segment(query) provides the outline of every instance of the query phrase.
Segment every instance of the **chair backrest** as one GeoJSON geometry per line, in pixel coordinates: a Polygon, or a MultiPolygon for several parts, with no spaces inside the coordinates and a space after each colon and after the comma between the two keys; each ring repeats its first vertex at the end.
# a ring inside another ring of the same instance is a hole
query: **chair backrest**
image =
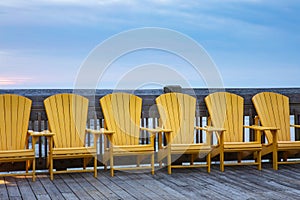
{"type": "Polygon", "coordinates": [[[225,92],[215,92],[217,93],[210,94],[205,98],[205,102],[211,119],[212,126],[226,129],[224,136],[224,142],[243,142],[243,124],[244,120],[243,119],[244,99],[240,96],[231,93],[225,92]]]}
{"type": "MultiPolygon", "coordinates": [[[[263,92],[255,95],[252,99],[254,105],[257,113],[259,117],[260,122],[262,126],[271,127],[275,127],[279,128],[278,133],[278,141],[291,141],[290,134],[290,118],[289,97],[277,93],[269,92],[263,92]]],[[[265,131],[268,142],[272,144],[272,135],[269,131],[265,131]]]]}
{"type": "Polygon", "coordinates": [[[162,124],[163,128],[170,129],[172,130],[171,137],[171,141],[167,141],[168,143],[170,142],[174,144],[190,144],[194,143],[194,138],[195,128],[194,130],[195,122],[196,99],[190,95],[179,93],[167,93],[163,94],[156,98],[156,102],[160,116],[160,120],[162,124]]]}
{"type": "Polygon", "coordinates": [[[110,130],[115,131],[113,138],[113,141],[110,141],[115,145],[138,145],[140,138],[140,125],[142,106],[142,99],[132,94],[124,93],[112,93],[114,94],[109,94],[101,98],[100,101],[104,117],[106,129],[110,130]]]}
{"type": "Polygon", "coordinates": [[[85,143],[85,132],[87,119],[88,109],[88,99],[82,96],[75,94],[57,94],[52,96],[51,96],[44,100],[44,103],[48,119],[49,127],[51,132],[55,133],[54,138],[54,146],[57,148],[84,147],[85,143]]]}
{"type": "Polygon", "coordinates": [[[25,97],[11,94],[0,95],[0,150],[21,150],[25,149],[29,121],[32,102],[31,100],[25,97]]]}

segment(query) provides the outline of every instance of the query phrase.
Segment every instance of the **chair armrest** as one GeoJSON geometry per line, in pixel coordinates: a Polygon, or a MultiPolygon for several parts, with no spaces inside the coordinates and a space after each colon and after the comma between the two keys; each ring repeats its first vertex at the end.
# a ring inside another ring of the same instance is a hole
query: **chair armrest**
{"type": "Polygon", "coordinates": [[[280,129],[276,127],[267,127],[255,125],[251,125],[253,126],[243,126],[246,128],[253,129],[257,135],[256,136],[256,141],[260,143],[261,143],[261,131],[270,131],[273,136],[273,142],[276,146],[277,144],[277,131],[280,129]]]}
{"type": "Polygon", "coordinates": [[[170,129],[157,128],[153,129],[150,128],[140,127],[141,130],[143,130],[147,131],[151,133],[159,133],[164,132],[169,133],[173,131],[170,129]]]}
{"type": "Polygon", "coordinates": [[[296,125],[292,124],[290,125],[291,127],[300,128],[300,125],[296,125]]]}
{"type": "Polygon", "coordinates": [[[29,136],[38,137],[45,136],[46,137],[53,136],[56,134],[54,133],[53,133],[47,130],[45,130],[41,132],[37,132],[30,130],[28,130],[28,134],[29,136]]]}
{"type": "MultiPolygon", "coordinates": [[[[27,134],[32,137],[32,144],[36,144],[38,137],[42,137],[43,136],[47,137],[50,141],[51,144],[53,140],[53,136],[56,134],[49,131],[50,130],[45,130],[41,132],[37,132],[30,130],[28,130],[27,134]]],[[[33,146],[33,149],[35,149],[35,145],[31,145],[33,146]]],[[[51,150],[51,146],[50,148],[49,152],[51,150]]]]}
{"type": "Polygon", "coordinates": [[[202,130],[206,132],[206,134],[208,134],[211,136],[207,136],[206,139],[206,143],[210,145],[211,145],[212,141],[211,142],[212,136],[212,135],[214,132],[217,138],[218,138],[218,142],[219,144],[223,144],[224,142],[224,135],[223,133],[227,130],[223,128],[214,127],[210,126],[200,127],[196,126],[195,129],[200,130],[202,130]]]}
{"type": "Polygon", "coordinates": [[[93,134],[99,135],[100,134],[111,135],[115,133],[114,131],[107,130],[103,128],[99,129],[101,130],[86,129],[86,132],[89,132],[93,134]]]}
{"type": "Polygon", "coordinates": [[[223,128],[221,128],[208,126],[204,127],[200,127],[196,126],[195,129],[199,130],[203,130],[209,133],[214,132],[223,132],[227,130],[223,128]]]}
{"type": "Polygon", "coordinates": [[[250,126],[246,125],[245,124],[244,128],[249,128],[255,130],[264,131],[268,130],[272,131],[279,130],[279,128],[275,127],[267,127],[255,125],[250,126]]]}
{"type": "Polygon", "coordinates": [[[171,129],[164,129],[159,127],[154,129],[150,128],[142,127],[139,128],[142,130],[144,130],[150,133],[151,133],[151,144],[155,145],[154,144],[154,140],[156,132],[157,133],[159,133],[158,139],[158,143],[159,149],[162,145],[162,133],[163,131],[166,135],[167,141],[169,141],[170,135],[172,131],[171,129]]]}

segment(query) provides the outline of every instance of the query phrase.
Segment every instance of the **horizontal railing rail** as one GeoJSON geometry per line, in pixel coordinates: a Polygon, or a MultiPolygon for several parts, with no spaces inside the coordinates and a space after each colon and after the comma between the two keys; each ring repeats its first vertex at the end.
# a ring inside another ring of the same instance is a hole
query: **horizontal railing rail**
{"type": "MultiPolygon", "coordinates": [[[[89,110],[88,115],[87,128],[98,129],[103,127],[104,122],[99,100],[99,99],[107,94],[114,92],[126,92],[135,94],[143,99],[141,126],[154,128],[158,126],[159,116],[155,102],[156,97],[164,93],[164,90],[160,89],[137,90],[133,91],[125,90],[118,91],[108,90],[83,90],[61,89],[18,89],[14,90],[0,90],[0,94],[17,94],[27,97],[32,100],[32,106],[29,125],[29,129],[36,131],[48,130],[48,124],[43,102],[49,96],[60,93],[75,93],[87,97],[89,100],[89,110]]],[[[300,124],[300,88],[240,88],[218,89],[184,89],[183,87],[182,92],[197,97],[197,104],[195,125],[200,126],[205,126],[207,121],[208,113],[207,109],[205,105],[204,98],[210,93],[217,91],[225,91],[240,95],[244,98],[244,117],[246,126],[254,124],[254,117],[256,116],[256,112],[252,103],[251,98],[257,93],[266,91],[279,93],[288,96],[290,100],[290,111],[292,124],[300,124]]],[[[37,161],[37,169],[47,169],[46,164],[48,148],[47,140],[41,137],[36,145],[37,161]]],[[[19,164],[11,163],[8,164],[0,163],[0,171],[3,171],[22,168],[19,164]]],[[[57,161],[57,166],[63,168],[67,165],[75,166],[79,165],[81,161],[76,160],[66,163],[63,161],[57,161]]],[[[98,142],[99,152],[98,151],[100,161],[104,150],[103,144],[104,140],[102,136],[98,142]]],[[[246,140],[251,142],[254,138],[254,133],[250,131],[245,130],[244,135],[246,140]]],[[[203,141],[204,135],[203,131],[197,131],[195,138],[197,142],[203,141]]],[[[147,133],[143,131],[141,133],[141,143],[148,143],[147,133]]],[[[292,132],[292,137],[296,140],[300,140],[300,130],[296,130],[292,132]]],[[[88,134],[86,139],[88,146],[92,141],[92,137],[88,134]]]]}

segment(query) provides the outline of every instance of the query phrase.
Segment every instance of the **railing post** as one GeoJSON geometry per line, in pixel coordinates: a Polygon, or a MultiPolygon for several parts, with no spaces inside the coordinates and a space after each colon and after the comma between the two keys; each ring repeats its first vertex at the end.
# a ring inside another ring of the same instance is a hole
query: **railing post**
{"type": "MultiPolygon", "coordinates": [[[[254,120],[255,116],[252,109],[250,107],[249,112],[249,125],[251,125],[255,124],[254,120]]],[[[255,139],[256,136],[254,132],[254,130],[250,129],[249,132],[249,141],[255,141],[256,137],[255,139]]]]}
{"type": "MultiPolygon", "coordinates": [[[[42,124],[41,114],[39,111],[37,114],[37,127],[38,131],[37,129],[38,132],[42,131],[42,129],[41,122],[42,124]]],[[[39,162],[41,162],[42,154],[42,139],[40,136],[38,141],[39,149],[38,147],[39,153],[39,162]]]]}

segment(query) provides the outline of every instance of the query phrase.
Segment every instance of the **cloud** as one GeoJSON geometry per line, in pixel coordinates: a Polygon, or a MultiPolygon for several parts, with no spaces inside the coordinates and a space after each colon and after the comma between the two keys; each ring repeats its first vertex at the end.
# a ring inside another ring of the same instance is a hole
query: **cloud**
{"type": "Polygon", "coordinates": [[[142,1],[136,0],[47,0],[29,0],[25,1],[19,0],[4,0],[0,2],[0,8],[2,7],[2,13],[0,13],[0,24],[7,25],[21,24],[40,25],[44,26],[49,25],[79,24],[82,25],[93,25],[100,24],[108,27],[112,24],[132,27],[135,26],[153,24],[164,27],[177,26],[188,24],[198,27],[205,28],[217,28],[221,26],[231,25],[236,23],[239,25],[245,19],[238,19],[239,16],[228,16],[225,12],[240,13],[240,16],[245,9],[240,5],[257,4],[269,4],[259,0],[210,0],[194,1],[188,0],[183,2],[178,0],[146,0],[142,1]],[[19,9],[10,9],[13,7],[19,9]]]}
{"type": "Polygon", "coordinates": [[[13,77],[1,76],[0,79],[0,86],[6,86],[21,85],[28,81],[29,79],[30,81],[30,78],[22,77],[13,77]]]}
{"type": "Polygon", "coordinates": [[[132,4],[136,2],[137,1],[125,0],[76,0],[29,0],[25,1],[21,0],[4,0],[0,1],[0,6],[5,7],[9,7],[26,8],[30,7],[49,6],[78,6],[93,7],[99,5],[105,6],[106,5],[126,4],[132,4]]]}

